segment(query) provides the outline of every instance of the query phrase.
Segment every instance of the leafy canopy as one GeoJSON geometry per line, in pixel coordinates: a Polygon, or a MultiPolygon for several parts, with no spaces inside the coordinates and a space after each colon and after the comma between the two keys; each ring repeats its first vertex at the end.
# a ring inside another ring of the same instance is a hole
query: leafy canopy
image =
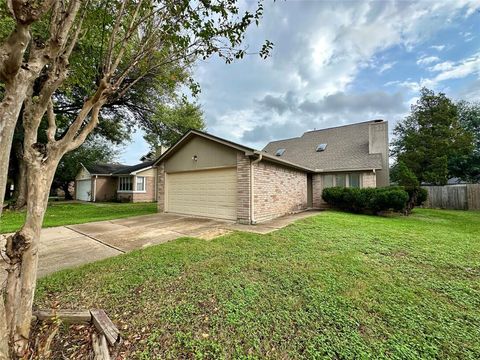
{"type": "Polygon", "coordinates": [[[460,124],[458,107],[442,93],[435,94],[432,90],[422,88],[420,98],[411,108],[411,113],[402,122],[398,123],[394,130],[396,138],[393,142],[393,153],[396,157],[398,163],[402,162],[416,177],[420,183],[425,182],[440,185],[446,184],[452,173],[449,167],[449,160],[459,157],[468,156],[473,150],[473,135],[460,124]]]}
{"type": "Polygon", "coordinates": [[[192,129],[201,130],[205,130],[205,125],[202,112],[199,105],[195,105],[184,100],[179,103],[172,106],[163,104],[159,104],[154,116],[147,120],[142,120],[142,127],[145,132],[144,138],[149,144],[154,151],[161,146],[169,147],[175,143],[183,134],[192,129]]]}

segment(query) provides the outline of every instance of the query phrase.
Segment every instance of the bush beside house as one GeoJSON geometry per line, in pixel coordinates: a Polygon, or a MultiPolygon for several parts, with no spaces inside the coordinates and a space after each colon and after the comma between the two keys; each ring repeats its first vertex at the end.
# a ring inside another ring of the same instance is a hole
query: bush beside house
{"type": "MultiPolygon", "coordinates": [[[[405,212],[410,198],[408,191],[401,187],[365,188],[330,187],[323,190],[322,197],[331,207],[347,211],[359,213],[370,213],[377,214],[381,212],[388,211],[405,212]]],[[[416,200],[416,205],[420,205],[426,198],[426,194],[422,190],[422,194],[416,200]]]]}

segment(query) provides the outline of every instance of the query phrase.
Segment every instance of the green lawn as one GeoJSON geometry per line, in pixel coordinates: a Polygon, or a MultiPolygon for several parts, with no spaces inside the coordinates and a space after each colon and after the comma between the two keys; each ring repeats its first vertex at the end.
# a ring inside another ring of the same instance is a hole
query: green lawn
{"type": "Polygon", "coordinates": [[[85,308],[102,307],[120,328],[126,341],[122,349],[128,359],[179,358],[266,358],[275,359],[298,358],[357,359],[361,358],[418,359],[448,358],[465,359],[480,359],[480,212],[422,210],[409,217],[375,217],[329,211],[301,221],[275,233],[264,235],[237,232],[209,241],[186,238],[74,269],[60,272],[39,281],[36,304],[43,307],[58,302],[60,307],[85,308]]]}
{"type": "MultiPolygon", "coordinates": [[[[43,227],[49,227],[65,225],[77,224],[95,221],[108,220],[133,216],[150,214],[156,212],[156,203],[72,203],[54,203],[49,203],[44,220],[43,227]]],[[[0,219],[0,233],[6,233],[15,231],[19,229],[23,223],[25,218],[25,211],[4,211],[0,219]]]]}

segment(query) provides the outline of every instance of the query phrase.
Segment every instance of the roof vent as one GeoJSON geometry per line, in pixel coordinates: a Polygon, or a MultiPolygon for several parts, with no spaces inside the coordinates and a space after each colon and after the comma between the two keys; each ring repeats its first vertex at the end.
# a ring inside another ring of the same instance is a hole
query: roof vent
{"type": "Polygon", "coordinates": [[[321,152],[325,150],[327,146],[327,144],[326,143],[322,143],[322,144],[317,145],[316,150],[316,152],[321,152]]]}
{"type": "Polygon", "coordinates": [[[280,148],[279,150],[278,148],[275,154],[277,156],[282,156],[284,154],[285,150],[284,148],[280,148]]]}

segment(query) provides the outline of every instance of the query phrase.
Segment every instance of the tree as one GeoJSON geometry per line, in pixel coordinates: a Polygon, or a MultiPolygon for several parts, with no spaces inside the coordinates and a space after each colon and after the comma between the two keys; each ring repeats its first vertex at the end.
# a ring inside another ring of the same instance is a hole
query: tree
{"type": "MultiPolygon", "coordinates": [[[[0,108],[0,198],[3,203],[8,163],[14,129],[23,107],[22,120],[24,130],[23,149],[27,172],[28,197],[25,223],[19,231],[7,238],[6,249],[8,272],[4,308],[0,316],[0,353],[20,357],[25,355],[29,339],[33,299],[35,288],[39,237],[48,199],[48,194],[57,166],[64,155],[82,145],[98,123],[101,108],[112,99],[121,99],[141,80],[174,64],[181,68],[188,68],[198,59],[205,59],[215,54],[228,63],[245,55],[247,50],[241,47],[246,29],[252,24],[258,23],[264,8],[260,2],[254,12],[241,13],[236,0],[200,1],[196,2],[173,0],[154,1],[140,0],[89,1],[85,0],[9,0],[7,4],[13,20],[13,29],[4,43],[0,45],[0,79],[5,88],[0,108]],[[55,111],[56,94],[69,78],[77,75],[69,73],[71,56],[74,49],[82,45],[83,34],[88,33],[89,14],[93,6],[100,15],[97,25],[102,27],[105,37],[101,40],[101,64],[98,76],[91,78],[91,88],[72,121],[62,133],[58,133],[58,115],[55,111]],[[35,34],[32,42],[32,25],[40,19],[48,19],[48,37],[35,34]],[[42,123],[46,123],[46,140],[43,144],[38,136],[42,123]],[[4,339],[8,339],[8,349],[4,339]]],[[[272,45],[268,40],[259,52],[263,58],[268,55],[272,45]]]]}
{"type": "Polygon", "coordinates": [[[392,180],[405,189],[409,196],[406,206],[404,210],[405,215],[409,215],[412,211],[415,206],[419,206],[423,204],[426,200],[428,195],[425,189],[421,188],[420,183],[414,173],[401,161],[396,163],[392,170],[391,174],[392,180]]]}
{"type": "Polygon", "coordinates": [[[75,177],[80,169],[81,165],[88,167],[95,164],[112,162],[115,157],[115,147],[109,142],[97,136],[87,139],[87,141],[78,148],[68,153],[60,160],[54,177],[53,184],[54,188],[61,187],[65,193],[65,199],[69,200],[73,199],[71,192],[70,194],[69,186],[71,182],[75,177]]]}
{"type": "Polygon", "coordinates": [[[402,122],[398,123],[394,130],[396,138],[393,142],[393,153],[396,157],[397,162],[402,162],[416,177],[420,184],[424,182],[441,185],[446,184],[450,175],[448,164],[450,159],[470,154],[472,150],[472,135],[463,128],[460,123],[457,106],[442,93],[435,94],[432,90],[422,88],[420,99],[411,108],[411,113],[402,122]]]}
{"type": "Polygon", "coordinates": [[[205,130],[205,124],[203,120],[203,114],[199,105],[192,104],[182,99],[180,103],[173,106],[163,104],[159,104],[155,113],[151,118],[141,120],[141,125],[145,132],[144,138],[149,144],[154,151],[161,146],[169,147],[175,143],[184,133],[191,129],[201,130],[205,130]]]}
{"type": "Polygon", "coordinates": [[[453,177],[457,177],[465,181],[472,182],[480,182],[480,103],[470,103],[465,101],[461,101],[456,104],[458,111],[460,124],[465,131],[472,135],[473,141],[472,151],[468,154],[462,154],[459,156],[454,156],[449,161],[449,171],[453,177]]]}

